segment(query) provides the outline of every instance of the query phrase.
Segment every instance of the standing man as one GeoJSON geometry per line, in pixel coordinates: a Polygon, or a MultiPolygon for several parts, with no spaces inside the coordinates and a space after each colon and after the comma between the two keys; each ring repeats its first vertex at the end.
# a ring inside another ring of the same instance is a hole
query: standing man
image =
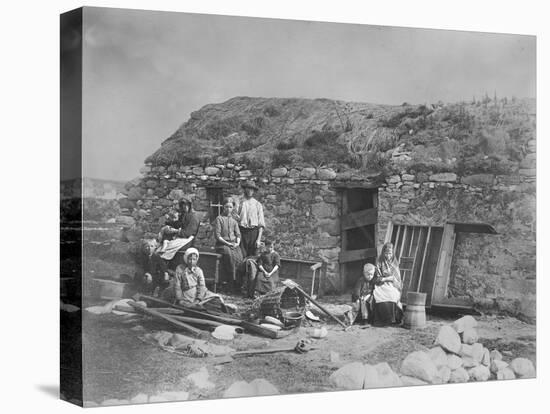
{"type": "Polygon", "coordinates": [[[261,240],[265,225],[263,209],[262,204],[253,197],[255,192],[258,188],[253,181],[247,181],[241,185],[244,193],[244,197],[240,201],[235,218],[238,222],[241,235],[241,240],[240,244],[244,258],[251,256],[256,256],[261,245],[261,240]]]}

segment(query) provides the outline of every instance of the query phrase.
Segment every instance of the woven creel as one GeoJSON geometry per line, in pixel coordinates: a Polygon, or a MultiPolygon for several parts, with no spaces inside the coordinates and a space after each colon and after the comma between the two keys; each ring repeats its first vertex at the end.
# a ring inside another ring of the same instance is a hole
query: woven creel
{"type": "Polygon", "coordinates": [[[274,317],[282,321],[285,312],[293,311],[298,312],[303,312],[305,305],[305,298],[295,290],[285,286],[284,286],[267,293],[261,298],[260,307],[260,311],[261,317],[270,316],[274,317]]]}

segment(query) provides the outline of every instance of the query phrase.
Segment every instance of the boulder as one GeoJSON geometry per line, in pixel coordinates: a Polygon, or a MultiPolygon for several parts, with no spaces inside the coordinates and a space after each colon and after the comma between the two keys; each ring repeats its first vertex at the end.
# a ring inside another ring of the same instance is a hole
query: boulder
{"type": "Polygon", "coordinates": [[[132,405],[133,404],[143,404],[148,402],[148,397],[146,394],[142,393],[138,394],[129,400],[132,405]]]}
{"type": "Polygon", "coordinates": [[[429,383],[433,383],[437,379],[438,371],[436,366],[427,353],[420,351],[415,351],[408,355],[404,360],[401,367],[401,373],[404,375],[411,376],[420,379],[429,383]]]}
{"type": "Polygon", "coordinates": [[[513,370],[507,367],[505,367],[497,372],[496,375],[497,380],[508,380],[515,379],[516,377],[513,370]]]}
{"type": "Polygon", "coordinates": [[[215,384],[209,381],[209,374],[206,367],[203,366],[200,370],[191,374],[187,376],[187,379],[191,381],[197,388],[204,389],[209,389],[215,387],[215,384]]]}
{"type": "Polygon", "coordinates": [[[453,323],[453,327],[458,333],[462,333],[467,329],[471,328],[475,328],[477,325],[477,321],[471,315],[467,315],[457,320],[453,323]]]}
{"type": "Polygon", "coordinates": [[[351,390],[362,389],[363,387],[365,375],[365,369],[362,363],[358,362],[354,362],[345,365],[330,375],[329,380],[335,387],[342,389],[351,390]]]}
{"type": "Polygon", "coordinates": [[[461,346],[461,341],[459,336],[457,332],[452,327],[448,325],[443,325],[440,330],[435,343],[441,346],[445,350],[456,354],[460,352],[461,346]]]}
{"type": "Polygon", "coordinates": [[[490,357],[490,353],[488,349],[487,348],[483,348],[483,355],[481,360],[481,364],[486,366],[489,367],[491,362],[490,357]]]}
{"type": "Polygon", "coordinates": [[[448,361],[447,355],[443,349],[439,346],[432,348],[428,351],[428,354],[434,363],[438,368],[442,366],[446,366],[448,361]]]}
{"type": "Polygon", "coordinates": [[[462,366],[463,362],[462,358],[461,358],[456,355],[452,354],[448,354],[447,357],[447,365],[451,370],[455,370],[462,366]]]}
{"type": "Polygon", "coordinates": [[[532,378],[536,376],[535,368],[533,364],[529,359],[525,358],[516,358],[510,362],[510,367],[519,378],[532,378]]]}
{"type": "Polygon", "coordinates": [[[485,353],[485,349],[481,343],[474,343],[472,346],[472,357],[479,365],[482,361],[485,353]]]}
{"type": "Polygon", "coordinates": [[[223,398],[228,398],[243,397],[254,396],[254,392],[255,392],[253,388],[250,384],[245,381],[237,381],[230,386],[223,394],[223,398]]]}
{"type": "Polygon", "coordinates": [[[493,360],[490,365],[490,370],[493,374],[497,374],[500,371],[508,367],[508,363],[504,362],[506,361],[498,360],[493,360]]]}
{"type": "Polygon", "coordinates": [[[475,367],[479,365],[480,364],[471,357],[465,356],[462,359],[463,363],[462,366],[467,369],[475,367]]]}
{"type": "Polygon", "coordinates": [[[473,350],[472,345],[467,344],[463,344],[462,343],[461,348],[458,354],[459,355],[464,358],[465,357],[469,357],[471,358],[473,354],[473,350]]]}
{"type": "Polygon", "coordinates": [[[438,373],[438,379],[439,379],[438,383],[443,384],[448,383],[450,379],[451,375],[451,370],[448,366],[443,366],[439,368],[438,373]]]}
{"type": "Polygon", "coordinates": [[[255,379],[249,383],[253,391],[255,396],[279,395],[280,393],[276,387],[265,379],[261,378],[259,379],[255,379]]]}
{"type": "Polygon", "coordinates": [[[466,328],[462,334],[462,342],[466,344],[470,344],[471,345],[477,342],[479,338],[477,331],[475,328],[468,328],[467,330],[466,328]]]}
{"type": "Polygon", "coordinates": [[[363,389],[377,388],[380,387],[379,382],[378,371],[375,366],[370,365],[365,363],[364,368],[364,378],[363,389]]]}
{"type": "Polygon", "coordinates": [[[400,377],[401,383],[404,386],[409,386],[426,385],[429,383],[417,378],[405,375],[401,375],[400,377]]]}
{"type": "Polygon", "coordinates": [[[502,360],[502,355],[499,351],[495,349],[490,352],[490,357],[491,361],[498,360],[502,360]]]}
{"type": "MultiPolygon", "coordinates": [[[[384,362],[376,365],[374,367],[377,372],[377,380],[378,382],[377,387],[396,387],[402,385],[401,381],[399,377],[391,368],[388,363],[384,362]]],[[[364,388],[367,388],[366,381],[367,375],[365,375],[365,381],[364,388]]],[[[367,368],[368,364],[364,366],[367,368]]]]}
{"type": "Polygon", "coordinates": [[[489,368],[483,365],[479,365],[477,366],[472,368],[468,370],[468,373],[471,380],[476,381],[486,381],[488,380],[490,376],[490,372],[489,368]]]}
{"type": "Polygon", "coordinates": [[[469,375],[467,371],[462,367],[458,368],[458,369],[451,371],[451,373],[449,381],[451,383],[461,383],[468,382],[469,378],[469,375]]]}

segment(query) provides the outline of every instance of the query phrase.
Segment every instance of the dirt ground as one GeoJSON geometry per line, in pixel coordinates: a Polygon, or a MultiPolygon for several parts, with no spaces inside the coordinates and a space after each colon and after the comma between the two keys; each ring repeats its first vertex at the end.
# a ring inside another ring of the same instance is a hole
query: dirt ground
{"type": "MultiPolygon", "coordinates": [[[[410,352],[430,348],[441,326],[451,322],[461,315],[445,318],[429,314],[427,328],[411,331],[400,327],[389,327],[385,328],[354,326],[345,332],[339,325],[325,321],[298,328],[289,336],[279,339],[270,339],[248,334],[239,335],[232,341],[222,341],[212,338],[212,343],[227,345],[237,350],[243,350],[275,347],[294,346],[299,339],[308,338],[308,328],[315,326],[326,326],[328,333],[326,338],[315,340],[312,345],[319,348],[304,354],[288,353],[241,357],[232,362],[221,365],[211,358],[194,358],[167,352],[159,347],[142,342],[137,338],[145,333],[161,330],[175,332],[170,326],[136,315],[118,316],[113,314],[97,315],[84,312],[83,346],[85,351],[84,368],[84,400],[99,403],[109,398],[128,399],[140,393],[155,395],[165,391],[188,391],[190,399],[202,399],[219,398],[232,383],[239,380],[250,381],[257,378],[265,378],[278,388],[281,393],[297,393],[326,391],[333,390],[328,381],[329,375],[347,362],[357,361],[373,364],[386,361],[398,373],[402,359],[410,352]],[[185,377],[206,366],[213,388],[199,389],[185,377]],[[339,361],[331,362],[330,355],[331,351],[338,353],[339,361]]],[[[536,337],[535,326],[510,317],[485,315],[478,317],[480,340],[487,348],[500,350],[507,361],[520,356],[536,361],[536,337]]],[[[323,298],[323,303],[344,303],[345,297],[323,298]]]]}

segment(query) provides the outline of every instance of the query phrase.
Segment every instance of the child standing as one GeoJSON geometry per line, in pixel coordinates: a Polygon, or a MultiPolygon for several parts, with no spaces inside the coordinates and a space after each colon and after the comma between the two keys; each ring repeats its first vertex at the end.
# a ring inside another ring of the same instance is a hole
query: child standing
{"type": "Polygon", "coordinates": [[[274,242],[271,240],[267,240],[260,256],[257,262],[259,271],[257,276],[256,285],[256,291],[261,294],[264,294],[274,289],[279,281],[280,257],[278,253],[275,250],[274,242]]]}

